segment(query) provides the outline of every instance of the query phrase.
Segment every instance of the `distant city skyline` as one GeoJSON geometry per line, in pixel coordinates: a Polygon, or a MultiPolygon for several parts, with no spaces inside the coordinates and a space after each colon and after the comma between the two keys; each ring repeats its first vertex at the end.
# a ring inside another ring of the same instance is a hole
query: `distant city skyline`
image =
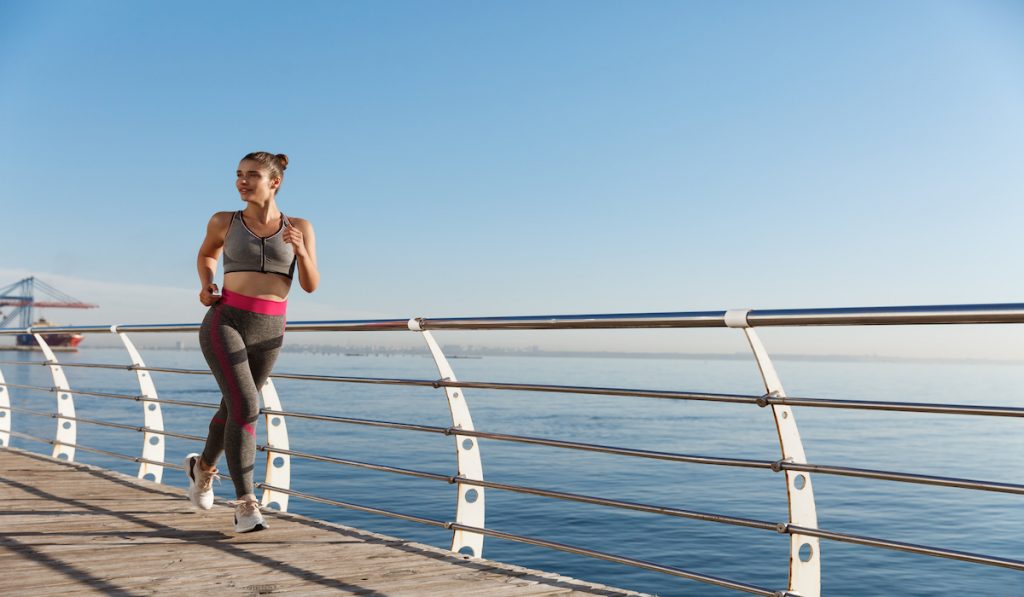
{"type": "MultiPolygon", "coordinates": [[[[292,160],[279,198],[283,212],[311,219],[317,231],[322,283],[313,296],[294,288],[288,309],[291,320],[682,311],[730,309],[1024,302],[1018,231],[1024,208],[1024,3],[996,0],[762,4],[665,2],[369,3],[149,3],[4,0],[0,30],[0,171],[5,248],[0,259],[0,287],[32,274],[101,310],[43,312],[51,320],[71,324],[201,321],[194,258],[210,213],[242,208],[232,184],[238,158],[256,148],[288,153],[292,160]]],[[[1019,326],[764,331],[770,350],[787,353],[1024,359],[1019,326]]],[[[746,350],[735,330],[445,334],[451,343],[569,350],[733,353],[746,350]]],[[[381,344],[415,344],[410,334],[379,334],[381,344]]]]}

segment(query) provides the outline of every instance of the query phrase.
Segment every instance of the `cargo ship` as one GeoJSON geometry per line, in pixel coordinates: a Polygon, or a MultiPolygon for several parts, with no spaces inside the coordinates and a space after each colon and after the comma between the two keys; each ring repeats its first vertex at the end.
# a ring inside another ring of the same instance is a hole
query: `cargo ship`
{"type": "MultiPolygon", "coordinates": [[[[77,347],[83,339],[83,334],[61,333],[41,333],[42,337],[50,347],[73,348],[77,347]]],[[[19,334],[16,338],[16,345],[26,347],[36,347],[37,343],[32,334],[19,334]]],[[[44,318],[41,318],[32,324],[32,329],[43,327],[51,327],[54,325],[44,318]]]]}

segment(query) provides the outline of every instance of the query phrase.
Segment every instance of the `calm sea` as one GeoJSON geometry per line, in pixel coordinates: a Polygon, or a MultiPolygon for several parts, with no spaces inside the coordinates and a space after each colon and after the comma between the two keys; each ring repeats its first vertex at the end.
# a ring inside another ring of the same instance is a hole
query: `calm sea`
{"type": "MultiPolygon", "coordinates": [[[[476,429],[688,454],[772,460],[780,457],[770,411],[752,406],[649,399],[467,390],[476,429]]],[[[659,516],[490,490],[486,491],[488,528],[586,547],[776,589],[786,588],[789,537],[765,531],[659,516]]],[[[786,491],[782,476],[769,471],[672,463],[494,441],[479,441],[488,480],[770,521],[787,520],[786,491]]],[[[809,462],[1024,483],[1024,420],[1013,418],[924,415],[795,408],[809,462]]],[[[819,475],[813,476],[820,528],[1018,559],[1024,557],[1024,497],[1016,495],[819,475]]],[[[1024,368],[1005,365],[779,360],[776,364],[789,395],[796,396],[1022,406],[1024,402],[1024,368]]],[[[725,360],[509,357],[452,360],[459,379],[759,394],[763,390],[753,361],[725,360]]],[[[836,542],[822,541],[822,575],[825,595],[1024,595],[1024,573],[836,542]]],[[[452,438],[439,435],[292,419],[288,421],[292,449],[449,475],[456,474],[452,438]]],[[[330,498],[443,520],[454,520],[454,487],[443,483],[293,458],[292,488],[330,498]]],[[[276,383],[286,410],[443,426],[450,422],[442,390],[281,380],[276,383]]],[[[660,595],[732,595],[741,594],[683,579],[487,537],[483,556],[489,558],[660,595]]],[[[280,372],[431,379],[438,375],[428,356],[349,356],[284,353],[275,369],[280,372]]],[[[292,498],[290,511],[439,546],[450,545],[449,532],[292,498]]],[[[153,374],[161,398],[217,403],[220,399],[212,377],[159,374],[153,374]]],[[[72,388],[137,395],[134,372],[66,368],[72,388]]],[[[79,416],[142,425],[138,403],[76,395],[79,416]]],[[[139,453],[141,436],[134,432],[80,425],[79,443],[129,454],[139,453]]],[[[203,436],[211,411],[164,405],[165,426],[174,431],[203,436]]],[[[205,368],[198,351],[143,351],[151,366],[205,368]]],[[[63,362],[127,363],[124,351],[87,347],[78,353],[57,355],[63,362]]],[[[51,386],[46,368],[3,366],[8,383],[51,386]]],[[[14,414],[15,430],[52,438],[54,420],[14,414]]],[[[53,411],[53,394],[14,389],[15,406],[53,411]]],[[[78,460],[135,475],[133,463],[79,451],[78,460]]],[[[188,452],[201,450],[196,443],[169,437],[167,459],[176,463],[188,452]]],[[[49,446],[15,438],[13,445],[48,454],[49,446]]],[[[164,482],[182,487],[181,472],[169,470],[164,482]]],[[[39,355],[5,353],[3,359],[40,359],[39,355]]],[[[220,496],[234,497],[227,481],[217,487],[220,496]]],[[[262,479],[263,456],[258,454],[256,479],[262,479]]]]}

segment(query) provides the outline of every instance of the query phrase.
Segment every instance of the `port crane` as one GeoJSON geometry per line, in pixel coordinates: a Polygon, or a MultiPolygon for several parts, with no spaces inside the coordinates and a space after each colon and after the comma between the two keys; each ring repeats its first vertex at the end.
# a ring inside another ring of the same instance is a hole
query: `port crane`
{"type": "Polygon", "coordinates": [[[0,307],[15,307],[12,311],[5,315],[0,314],[0,328],[9,327],[29,328],[33,321],[33,309],[38,308],[78,308],[85,309],[98,307],[98,305],[83,302],[62,292],[34,277],[28,277],[6,287],[0,289],[0,307]],[[37,290],[51,300],[37,300],[34,295],[37,290]],[[18,320],[16,325],[7,325],[14,320],[18,320]]]}
{"type": "MultiPolygon", "coordinates": [[[[25,329],[34,324],[48,325],[44,320],[35,321],[34,316],[34,308],[74,308],[81,309],[98,308],[96,304],[86,303],[64,293],[34,277],[28,277],[0,289],[0,308],[13,307],[11,311],[5,314],[0,310],[0,328],[7,328],[11,327],[25,329]],[[45,298],[41,300],[36,297],[37,292],[45,298]]],[[[31,336],[23,338],[19,335],[18,344],[25,344],[31,341],[31,336]]]]}

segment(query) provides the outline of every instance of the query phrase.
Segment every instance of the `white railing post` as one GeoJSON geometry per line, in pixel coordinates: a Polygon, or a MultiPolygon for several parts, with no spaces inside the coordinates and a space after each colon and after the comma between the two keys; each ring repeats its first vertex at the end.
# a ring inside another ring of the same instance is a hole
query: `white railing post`
{"type": "Polygon", "coordinates": [[[166,438],[161,434],[156,433],[164,430],[160,403],[149,401],[159,399],[150,372],[138,369],[144,368],[145,364],[136,348],[125,332],[119,332],[116,325],[111,327],[111,332],[118,335],[125,347],[137,375],[142,401],[144,426],[150,431],[144,432],[141,457],[149,462],[141,462],[137,477],[144,479],[148,477],[157,482],[161,482],[164,467],[158,463],[164,462],[166,438]]]}
{"type": "MultiPolygon", "coordinates": [[[[805,597],[820,597],[820,546],[818,538],[795,534],[790,534],[789,590],[805,597]]],[[[785,475],[789,508],[789,524],[810,528],[817,528],[816,508],[810,475],[805,472],[784,470],[785,475]]],[[[747,321],[748,310],[729,310],[724,317],[727,327],[742,329],[754,354],[768,396],[784,398],[786,394],[768,353],[754,330],[747,321]]],[[[783,461],[806,464],[806,457],[794,414],[789,406],[770,404],[778,434],[783,461]]]]}
{"type": "MultiPolygon", "coordinates": [[[[265,470],[265,484],[283,489],[290,489],[290,455],[273,452],[273,447],[285,450],[290,450],[289,439],[285,419],[282,415],[266,413],[265,418],[267,433],[267,460],[265,470]]],[[[280,399],[272,380],[268,377],[261,390],[264,409],[278,411],[283,411],[280,399]]],[[[261,505],[266,506],[277,504],[278,509],[282,512],[287,512],[289,494],[264,488],[261,498],[261,505]]]]}
{"type": "Polygon", "coordinates": [[[44,339],[41,334],[33,332],[29,329],[30,333],[34,336],[42,351],[51,372],[57,399],[57,409],[58,413],[56,434],[52,454],[52,458],[62,458],[70,461],[74,461],[76,438],[76,421],[67,419],[74,419],[75,415],[74,399],[65,375],[56,358],[55,354],[44,339]]]}
{"type": "MultiPolygon", "coordinates": [[[[459,484],[457,490],[456,523],[484,529],[485,517],[484,487],[459,484]]],[[[482,462],[477,438],[455,434],[455,444],[459,476],[472,480],[483,480],[482,462]]],[[[474,428],[468,404],[460,387],[444,387],[454,429],[472,431],[474,428]]],[[[421,333],[433,357],[441,379],[452,382],[457,381],[453,371],[442,350],[429,331],[422,329],[418,319],[410,319],[408,325],[410,330],[421,333]]],[[[482,558],[484,535],[460,530],[454,530],[451,551],[482,558]]]]}
{"type": "Polygon", "coordinates": [[[10,446],[10,432],[12,428],[12,419],[13,413],[10,409],[11,404],[8,391],[2,369],[0,369],[0,447],[6,447],[10,446]]]}

